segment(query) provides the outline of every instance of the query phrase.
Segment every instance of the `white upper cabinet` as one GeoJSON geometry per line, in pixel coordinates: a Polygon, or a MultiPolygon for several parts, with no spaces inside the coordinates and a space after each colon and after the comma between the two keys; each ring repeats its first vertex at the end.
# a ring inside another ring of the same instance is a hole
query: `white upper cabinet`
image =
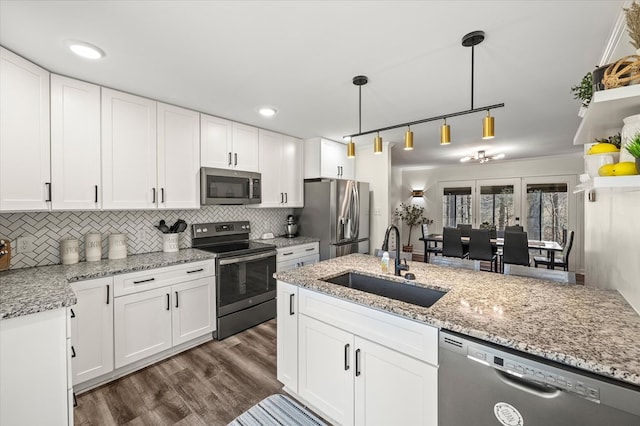
{"type": "Polygon", "coordinates": [[[167,104],[157,103],[157,110],[158,188],[159,193],[157,198],[158,208],[179,209],[196,209],[200,206],[199,192],[200,138],[200,113],[167,104]]]}
{"type": "Polygon", "coordinates": [[[233,168],[240,170],[258,172],[259,168],[259,157],[258,148],[259,132],[257,128],[233,122],[233,168]]]}
{"type": "Polygon", "coordinates": [[[259,168],[258,159],[258,143],[259,137],[258,128],[245,125],[205,114],[200,114],[201,118],[201,166],[206,167],[243,170],[257,172],[259,168]]]}
{"type": "Polygon", "coordinates": [[[158,197],[157,179],[156,122],[156,102],[148,99],[108,89],[102,87],[102,163],[103,205],[104,209],[120,210],[133,209],[155,209],[158,197]]]}
{"type": "Polygon", "coordinates": [[[303,196],[303,145],[301,140],[266,130],[259,129],[259,170],[262,180],[262,202],[256,207],[303,207],[303,196]]]}
{"type": "Polygon", "coordinates": [[[52,74],[51,79],[51,170],[52,210],[95,210],[101,208],[101,195],[100,110],[100,87],[92,84],[52,74]]]}
{"type": "Polygon", "coordinates": [[[355,179],[355,164],[354,159],[350,159],[346,157],[346,145],[341,143],[321,138],[315,138],[305,141],[304,170],[304,178],[318,178],[355,179]]]}
{"type": "Polygon", "coordinates": [[[50,198],[50,135],[49,112],[49,72],[1,47],[0,50],[0,211],[27,211],[48,210],[50,198]]]}
{"type": "Polygon", "coordinates": [[[233,124],[231,121],[208,115],[200,114],[201,128],[200,142],[201,162],[201,166],[215,168],[230,168],[233,164],[232,142],[233,134],[233,124]]]}

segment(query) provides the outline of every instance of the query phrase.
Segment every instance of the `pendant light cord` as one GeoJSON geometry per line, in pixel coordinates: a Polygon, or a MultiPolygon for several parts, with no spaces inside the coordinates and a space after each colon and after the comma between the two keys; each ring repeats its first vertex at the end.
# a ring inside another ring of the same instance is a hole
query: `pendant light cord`
{"type": "Polygon", "coordinates": [[[476,46],[471,46],[471,108],[469,109],[473,110],[474,108],[474,47],[476,46]]]}
{"type": "Polygon", "coordinates": [[[361,110],[361,92],[362,86],[360,85],[358,86],[359,90],[359,133],[361,133],[361,115],[362,117],[361,110]]]}

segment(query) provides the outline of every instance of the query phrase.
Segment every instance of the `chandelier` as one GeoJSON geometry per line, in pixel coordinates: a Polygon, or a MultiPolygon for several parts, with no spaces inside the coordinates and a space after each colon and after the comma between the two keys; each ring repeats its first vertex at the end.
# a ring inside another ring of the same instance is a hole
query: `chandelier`
{"type": "Polygon", "coordinates": [[[476,161],[482,164],[487,162],[491,160],[496,160],[504,158],[506,156],[502,153],[490,156],[486,155],[485,150],[480,150],[473,156],[469,156],[461,158],[460,162],[476,161]]]}

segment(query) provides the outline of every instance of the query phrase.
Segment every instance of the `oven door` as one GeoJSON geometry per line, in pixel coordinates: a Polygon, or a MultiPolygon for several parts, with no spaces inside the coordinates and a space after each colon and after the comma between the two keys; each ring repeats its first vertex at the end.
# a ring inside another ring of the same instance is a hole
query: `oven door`
{"type": "Polygon", "coordinates": [[[218,317],[242,310],[275,298],[276,294],[276,281],[273,277],[276,267],[276,251],[236,257],[220,258],[218,262],[217,277],[217,289],[218,317]]]}

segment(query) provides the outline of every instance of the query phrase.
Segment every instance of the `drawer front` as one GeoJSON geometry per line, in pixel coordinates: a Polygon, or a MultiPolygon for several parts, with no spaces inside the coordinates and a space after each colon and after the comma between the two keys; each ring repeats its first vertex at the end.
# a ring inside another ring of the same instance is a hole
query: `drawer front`
{"type": "Polygon", "coordinates": [[[298,308],[300,313],[327,323],[354,334],[436,366],[438,365],[438,329],[432,326],[343,300],[307,289],[299,288],[299,295],[298,308]]]}
{"type": "Polygon", "coordinates": [[[288,261],[293,258],[304,257],[315,254],[319,254],[319,243],[311,243],[277,249],[277,262],[281,262],[288,261]]]}
{"type": "Polygon", "coordinates": [[[215,260],[207,260],[176,265],[114,276],[114,297],[117,297],[162,287],[186,281],[215,275],[215,260]]]}

